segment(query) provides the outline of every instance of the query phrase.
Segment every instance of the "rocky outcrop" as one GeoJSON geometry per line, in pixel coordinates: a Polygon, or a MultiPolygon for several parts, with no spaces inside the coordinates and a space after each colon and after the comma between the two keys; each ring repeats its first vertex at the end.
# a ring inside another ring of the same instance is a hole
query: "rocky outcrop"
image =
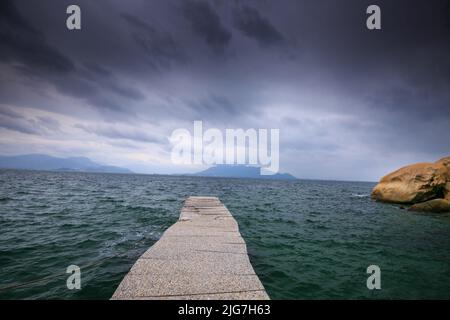
{"type": "Polygon", "coordinates": [[[434,199],[425,202],[412,205],[408,210],[411,211],[426,212],[441,213],[445,213],[449,212],[450,214],[450,202],[444,199],[434,199]]]}
{"type": "Polygon", "coordinates": [[[446,157],[434,163],[420,163],[406,166],[383,177],[373,190],[371,195],[374,200],[385,202],[407,204],[422,204],[417,206],[413,206],[411,209],[415,208],[420,211],[435,210],[442,212],[441,209],[446,207],[445,203],[441,201],[436,201],[426,204],[425,203],[435,199],[445,199],[450,202],[450,157],[446,157]]]}
{"type": "Polygon", "coordinates": [[[445,198],[446,200],[450,201],[450,183],[449,181],[446,185],[445,198]]]}

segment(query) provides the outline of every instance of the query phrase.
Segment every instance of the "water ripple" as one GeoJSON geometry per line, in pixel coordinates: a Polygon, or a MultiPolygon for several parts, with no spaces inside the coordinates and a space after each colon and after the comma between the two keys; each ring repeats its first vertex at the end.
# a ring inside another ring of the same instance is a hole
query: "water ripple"
{"type": "Polygon", "coordinates": [[[207,194],[219,196],[237,219],[242,235],[246,240],[251,262],[269,294],[273,299],[374,299],[415,298],[450,299],[450,216],[414,214],[393,206],[372,202],[369,196],[373,183],[332,182],[328,181],[300,181],[294,182],[164,176],[39,172],[27,171],[0,170],[0,257],[1,267],[0,288],[13,283],[21,283],[41,278],[45,280],[9,290],[0,290],[0,299],[109,299],[125,274],[140,255],[159,239],[164,231],[178,219],[183,199],[190,195],[207,194]],[[372,292],[366,289],[366,267],[372,264],[380,265],[383,276],[383,290],[372,292]],[[71,264],[78,264],[82,269],[83,290],[75,292],[67,289],[65,269],[71,264]]]}

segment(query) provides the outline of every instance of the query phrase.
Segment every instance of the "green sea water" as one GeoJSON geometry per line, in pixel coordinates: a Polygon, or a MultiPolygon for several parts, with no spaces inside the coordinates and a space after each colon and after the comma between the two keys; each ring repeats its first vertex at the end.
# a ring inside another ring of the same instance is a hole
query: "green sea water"
{"type": "Polygon", "coordinates": [[[189,195],[209,195],[218,196],[238,221],[241,233],[247,243],[250,258],[255,270],[272,299],[450,299],[450,216],[412,213],[395,206],[372,202],[369,195],[375,183],[320,181],[264,181],[260,180],[140,175],[67,173],[28,171],[0,170],[0,299],[109,299],[124,276],[139,256],[160,238],[163,232],[177,220],[184,200],[189,195]],[[73,264],[81,267],[81,290],[68,290],[66,284],[66,268],[73,264]],[[367,290],[368,265],[378,265],[381,270],[381,290],[367,290]]]}

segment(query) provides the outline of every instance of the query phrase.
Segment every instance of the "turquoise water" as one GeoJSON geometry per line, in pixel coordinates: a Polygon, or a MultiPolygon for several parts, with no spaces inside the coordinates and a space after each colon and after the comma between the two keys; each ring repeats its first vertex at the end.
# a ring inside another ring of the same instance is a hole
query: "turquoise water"
{"type": "Polygon", "coordinates": [[[394,206],[372,202],[368,196],[374,184],[358,182],[304,181],[261,181],[257,180],[135,175],[66,173],[0,170],[0,299],[108,299],[136,259],[161,236],[165,229],[177,220],[183,200],[190,195],[218,195],[238,221],[242,235],[246,240],[252,264],[272,299],[450,299],[450,216],[411,213],[394,206]],[[81,266],[82,289],[73,291],[66,288],[66,267],[72,264],[81,266]],[[381,290],[369,291],[366,286],[366,268],[373,263],[381,268],[381,290]]]}

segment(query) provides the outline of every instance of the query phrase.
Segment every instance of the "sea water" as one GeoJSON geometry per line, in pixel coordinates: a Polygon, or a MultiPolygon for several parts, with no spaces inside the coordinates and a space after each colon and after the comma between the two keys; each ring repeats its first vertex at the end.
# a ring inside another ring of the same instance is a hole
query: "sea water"
{"type": "Polygon", "coordinates": [[[241,233],[246,241],[251,262],[271,298],[276,299],[450,299],[450,216],[444,215],[411,213],[397,206],[373,202],[369,195],[375,183],[364,182],[311,181],[305,180],[287,181],[147,175],[76,173],[0,170],[0,299],[109,299],[124,276],[139,256],[160,238],[163,232],[177,220],[185,198],[191,195],[207,195],[218,196],[238,221],[241,233]],[[65,282],[69,276],[66,271],[71,264],[81,267],[81,290],[69,290],[65,282]],[[381,273],[381,290],[367,289],[367,268],[371,265],[378,265],[381,273]]]}

